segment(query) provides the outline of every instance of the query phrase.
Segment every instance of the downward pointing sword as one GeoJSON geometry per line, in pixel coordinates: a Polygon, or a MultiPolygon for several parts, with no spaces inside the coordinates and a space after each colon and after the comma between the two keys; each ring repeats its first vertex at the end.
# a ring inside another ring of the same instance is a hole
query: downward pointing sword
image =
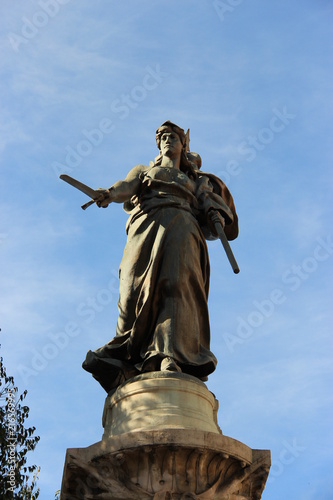
{"type": "Polygon", "coordinates": [[[222,226],[221,222],[215,222],[214,220],[214,226],[218,236],[222,244],[225,251],[234,273],[237,274],[240,272],[238,265],[231,248],[222,226]]]}
{"type": "Polygon", "coordinates": [[[80,207],[84,210],[90,206],[94,203],[98,201],[102,201],[106,198],[105,194],[101,193],[99,190],[95,190],[75,179],[65,174],[61,174],[59,178],[71,185],[85,194],[91,198],[92,198],[90,201],[80,207]]]}

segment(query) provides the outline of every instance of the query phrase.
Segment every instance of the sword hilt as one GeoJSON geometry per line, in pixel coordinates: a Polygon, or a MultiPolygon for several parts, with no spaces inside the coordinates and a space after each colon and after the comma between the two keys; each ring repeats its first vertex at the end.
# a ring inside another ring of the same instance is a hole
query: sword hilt
{"type": "Polygon", "coordinates": [[[99,198],[93,199],[81,206],[82,209],[84,210],[93,204],[99,202],[101,202],[108,198],[108,195],[106,194],[101,195],[99,198]]]}
{"type": "Polygon", "coordinates": [[[91,200],[80,207],[84,210],[85,210],[90,206],[95,203],[95,200],[91,200]]]}

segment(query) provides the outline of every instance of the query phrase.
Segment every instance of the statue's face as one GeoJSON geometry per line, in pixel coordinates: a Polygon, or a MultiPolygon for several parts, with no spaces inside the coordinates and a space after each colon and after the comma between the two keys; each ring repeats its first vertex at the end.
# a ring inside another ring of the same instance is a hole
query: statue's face
{"type": "Polygon", "coordinates": [[[170,130],[163,133],[160,140],[160,149],[163,156],[167,156],[171,158],[180,156],[183,146],[179,136],[171,130],[170,130]]]}

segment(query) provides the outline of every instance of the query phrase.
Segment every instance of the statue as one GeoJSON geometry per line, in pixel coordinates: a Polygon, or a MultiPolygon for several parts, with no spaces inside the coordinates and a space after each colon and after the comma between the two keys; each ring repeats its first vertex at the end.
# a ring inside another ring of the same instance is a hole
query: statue
{"type": "Polygon", "coordinates": [[[223,182],[214,175],[202,172],[200,155],[189,152],[189,136],[179,127],[168,120],[155,132],[159,154],[149,166],[138,165],[131,170],[123,181],[118,181],[109,189],[95,190],[64,174],[61,178],[89,196],[92,200],[81,207],[85,209],[93,203],[105,208],[112,202],[122,203],[129,216],[126,228],[127,240],[119,272],[120,284],[116,336],[104,346],[88,353],[83,366],[107,391],[102,420],[104,431],[102,440],[85,448],[71,448],[67,450],[60,498],[75,500],[79,497],[127,500],[186,498],[224,499],[239,498],[246,500],[260,499],[269,473],[270,451],[253,449],[223,434],[217,420],[218,402],[204,382],[215,369],[217,361],[210,349],[210,330],[207,304],[210,272],[206,240],[220,238],[235,273],[240,272],[227,240],[234,240],[238,234],[238,221],[232,197],[223,182]]]}
{"type": "Polygon", "coordinates": [[[215,370],[217,361],[210,349],[210,328],[207,302],[208,298],[210,270],[206,239],[213,240],[222,235],[231,241],[238,236],[238,220],[232,197],[224,183],[214,175],[201,172],[201,159],[198,154],[189,152],[188,135],[179,127],[168,120],[155,132],[159,154],[150,166],[138,165],[129,172],[125,180],[116,182],[110,189],[91,190],[80,183],[81,187],[60,176],[91,196],[93,200],[82,207],[86,207],[95,202],[100,207],[106,208],[111,202],[122,203],[129,217],[126,227],[127,240],[119,272],[120,285],[118,306],[119,315],[115,337],[103,347],[88,353],[82,367],[91,373],[107,392],[114,390],[123,382],[141,373],[156,371],[174,371],[189,374],[203,380],[215,370]]]}

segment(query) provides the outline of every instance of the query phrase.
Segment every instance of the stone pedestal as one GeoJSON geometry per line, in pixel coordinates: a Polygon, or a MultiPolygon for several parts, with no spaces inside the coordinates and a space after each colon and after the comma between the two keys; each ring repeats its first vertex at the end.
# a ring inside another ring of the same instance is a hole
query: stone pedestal
{"type": "Polygon", "coordinates": [[[223,436],[217,422],[217,401],[204,384],[194,377],[182,374],[165,372],[156,372],[136,377],[119,387],[115,393],[107,397],[103,415],[104,434],[101,441],[87,448],[67,450],[60,500],[98,499],[109,500],[181,500],[190,499],[213,500],[260,500],[270,468],[270,452],[266,450],[254,450],[231,438],[223,436]]]}
{"type": "Polygon", "coordinates": [[[175,429],[185,429],[221,433],[217,423],[217,417],[218,403],[214,396],[200,380],[192,376],[173,372],[152,372],[135,377],[118,388],[114,394],[106,398],[103,416],[104,440],[114,436],[135,431],[141,431],[175,429]]]}

